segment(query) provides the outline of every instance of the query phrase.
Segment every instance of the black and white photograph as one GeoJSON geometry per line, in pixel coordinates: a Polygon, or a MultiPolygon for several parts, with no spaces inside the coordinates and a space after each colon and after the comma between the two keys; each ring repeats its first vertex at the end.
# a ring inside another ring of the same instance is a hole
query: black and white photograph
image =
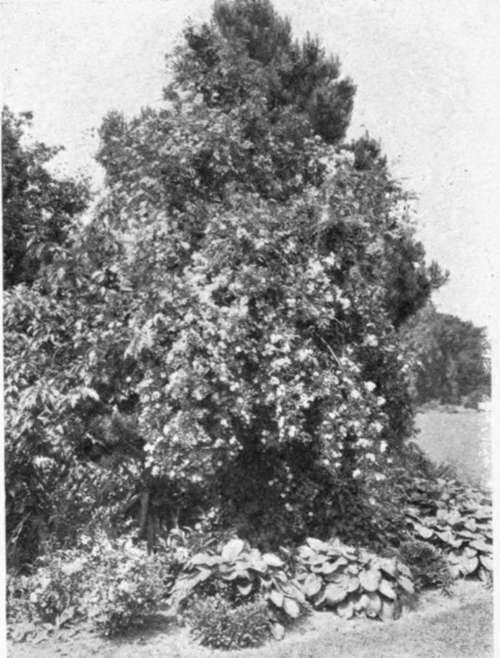
{"type": "Polygon", "coordinates": [[[3,510],[1,655],[24,658],[494,658],[495,483],[500,477],[500,451],[495,445],[495,342],[499,337],[500,173],[500,4],[495,0],[4,0],[0,2],[1,147],[2,181],[3,510]]]}

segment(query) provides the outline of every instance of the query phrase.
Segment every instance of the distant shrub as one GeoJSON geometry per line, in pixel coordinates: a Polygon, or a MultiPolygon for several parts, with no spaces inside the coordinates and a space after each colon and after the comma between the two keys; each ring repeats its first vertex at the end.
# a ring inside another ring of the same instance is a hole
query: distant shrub
{"type": "Polygon", "coordinates": [[[462,401],[464,408],[478,410],[479,405],[482,401],[484,396],[481,390],[476,390],[465,396],[462,401]]]}
{"type": "Polygon", "coordinates": [[[427,542],[418,540],[404,542],[400,548],[401,559],[410,567],[415,585],[418,590],[434,587],[441,589],[445,593],[450,594],[453,582],[453,579],[449,569],[447,561],[442,552],[427,542]]]}
{"type": "Polygon", "coordinates": [[[205,646],[220,649],[235,649],[249,647],[256,647],[262,645],[269,636],[270,631],[269,614],[266,602],[260,598],[234,607],[231,603],[220,595],[210,597],[194,599],[187,613],[188,621],[193,637],[205,646]]]}

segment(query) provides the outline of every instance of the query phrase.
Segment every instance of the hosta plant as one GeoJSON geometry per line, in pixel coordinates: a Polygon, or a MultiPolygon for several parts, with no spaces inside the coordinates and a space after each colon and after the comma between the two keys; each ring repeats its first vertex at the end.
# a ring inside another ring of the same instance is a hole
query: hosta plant
{"type": "Polygon", "coordinates": [[[220,552],[209,551],[198,553],[191,558],[174,586],[170,599],[171,603],[174,607],[187,604],[192,597],[201,593],[208,595],[221,594],[237,606],[260,597],[267,602],[270,623],[282,625],[272,630],[279,634],[284,621],[296,619],[307,611],[308,607],[305,597],[298,583],[291,578],[285,563],[279,556],[273,553],[261,553],[258,549],[252,548],[241,539],[232,539],[223,546],[220,552]]]}
{"type": "Polygon", "coordinates": [[[410,506],[406,511],[408,527],[415,538],[429,542],[444,552],[450,565],[450,572],[453,578],[475,576],[487,581],[493,569],[492,562],[493,538],[491,522],[492,517],[491,502],[482,493],[453,481],[441,482],[441,492],[430,515],[428,507],[410,506]]]}
{"type": "Polygon", "coordinates": [[[378,557],[362,549],[356,549],[345,545],[335,539],[328,543],[310,537],[298,551],[298,578],[307,599],[317,609],[329,608],[345,619],[363,615],[384,620],[397,618],[401,611],[402,603],[411,601],[415,593],[412,575],[407,566],[395,558],[384,558],[378,557]]]}

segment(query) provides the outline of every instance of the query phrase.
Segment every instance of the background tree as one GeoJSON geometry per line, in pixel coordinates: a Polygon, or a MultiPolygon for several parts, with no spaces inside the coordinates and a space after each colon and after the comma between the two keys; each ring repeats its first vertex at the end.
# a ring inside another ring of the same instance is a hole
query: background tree
{"type": "Polygon", "coordinates": [[[214,4],[213,21],[198,28],[190,27],[185,31],[187,49],[177,51],[176,67],[179,81],[194,85],[203,95],[205,102],[213,106],[230,107],[243,102],[252,94],[259,93],[265,97],[265,106],[273,123],[279,123],[286,117],[286,108],[292,107],[302,115],[315,133],[328,143],[337,143],[344,135],[351,115],[355,87],[348,78],[340,79],[340,65],[338,59],[326,55],[318,40],[308,36],[301,42],[293,39],[289,21],[276,13],[268,0],[240,0],[233,2],[219,0],[214,4]],[[241,79],[240,73],[246,69],[248,74],[241,79]]]}
{"type": "Polygon", "coordinates": [[[53,249],[63,242],[71,219],[86,209],[89,199],[89,192],[86,181],[54,178],[46,166],[60,150],[60,147],[49,147],[42,143],[27,146],[23,141],[23,137],[32,117],[29,112],[16,116],[6,107],[2,109],[2,165],[4,286],[8,287],[22,282],[29,283],[33,282],[41,265],[50,261],[53,249]]]}
{"type": "MultiPolygon", "coordinates": [[[[70,341],[71,323],[66,308],[51,296],[54,289],[50,284],[40,293],[39,283],[44,269],[64,251],[72,226],[87,206],[90,196],[87,181],[57,178],[49,171],[48,164],[61,149],[40,143],[30,144],[25,140],[32,116],[29,112],[16,116],[5,106],[2,111],[3,268],[4,297],[5,375],[5,408],[7,432],[5,450],[8,550],[10,564],[14,548],[24,546],[21,551],[14,550],[16,561],[28,560],[48,531],[48,518],[68,532],[68,519],[64,519],[62,501],[74,485],[67,476],[71,460],[58,453],[58,441],[50,442],[60,431],[57,421],[59,398],[51,378],[53,371],[48,364],[53,363],[56,368],[64,368],[64,361],[59,361],[61,346],[70,341]],[[62,481],[67,492],[55,503],[53,496],[62,481]]],[[[76,502],[80,497],[77,488],[73,493],[76,502]]],[[[78,468],[73,461],[75,480],[78,468]]]]}
{"type": "Polygon", "coordinates": [[[403,339],[416,361],[413,373],[413,384],[416,399],[419,404],[434,400],[456,404],[471,399],[471,403],[491,394],[490,368],[488,355],[489,349],[485,329],[452,315],[437,312],[432,303],[428,303],[425,307],[408,321],[403,330],[403,339]]]}

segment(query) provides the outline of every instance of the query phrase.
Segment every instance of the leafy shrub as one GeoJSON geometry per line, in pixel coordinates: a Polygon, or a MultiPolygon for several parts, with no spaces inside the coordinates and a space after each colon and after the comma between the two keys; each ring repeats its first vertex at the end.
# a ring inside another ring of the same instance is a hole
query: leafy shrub
{"type": "Polygon", "coordinates": [[[88,576],[91,571],[88,556],[83,556],[75,551],[58,551],[51,555],[39,560],[38,566],[31,575],[9,575],[7,582],[7,616],[10,623],[28,621],[37,624],[47,624],[58,627],[86,616],[81,605],[81,599],[89,585],[88,576]]]}
{"type": "Polygon", "coordinates": [[[390,547],[397,547],[406,531],[405,524],[404,508],[399,505],[391,492],[392,482],[385,476],[382,481],[369,483],[362,491],[342,494],[340,511],[332,522],[330,536],[336,537],[349,546],[362,547],[378,554],[384,554],[390,547]]]}
{"type": "Polygon", "coordinates": [[[8,581],[8,619],[10,623],[28,621],[37,624],[49,624],[56,628],[63,625],[85,620],[104,635],[112,635],[143,623],[146,616],[154,611],[172,583],[171,564],[171,555],[149,556],[143,548],[134,546],[130,537],[112,541],[101,535],[93,542],[72,550],[56,552],[40,561],[38,568],[29,576],[11,576],[8,581]]]}
{"type": "Polygon", "coordinates": [[[123,569],[119,566],[115,569],[108,571],[104,569],[100,571],[102,580],[93,590],[90,599],[92,606],[90,616],[96,628],[106,635],[112,635],[143,624],[145,616],[153,612],[156,608],[162,593],[162,586],[158,579],[155,566],[144,564],[136,563],[123,569]]]}
{"type": "Polygon", "coordinates": [[[31,590],[30,578],[28,576],[20,575],[7,574],[6,585],[6,605],[7,623],[9,624],[27,621],[31,621],[29,610],[29,598],[31,590]]]}
{"type": "Polygon", "coordinates": [[[378,618],[384,620],[393,619],[400,615],[401,603],[411,601],[415,593],[411,572],[406,565],[395,558],[380,558],[362,549],[358,550],[343,544],[338,540],[327,543],[310,537],[305,544],[298,549],[299,577],[305,595],[315,608],[328,608],[334,610],[340,617],[349,618],[363,614],[370,618],[378,618]]]}
{"type": "Polygon", "coordinates": [[[269,637],[269,612],[266,602],[260,599],[243,603],[235,607],[221,595],[217,595],[206,598],[195,598],[191,604],[187,615],[192,634],[202,645],[222,649],[234,649],[259,646],[269,637]]]}
{"type": "Polygon", "coordinates": [[[85,601],[88,617],[96,628],[104,635],[112,635],[143,624],[147,615],[153,613],[164,595],[166,587],[165,582],[169,570],[154,556],[147,555],[144,549],[134,545],[129,538],[118,541],[104,541],[92,550],[92,585],[85,601]]]}
{"type": "Polygon", "coordinates": [[[435,466],[415,443],[409,442],[397,451],[392,451],[383,469],[383,478],[372,478],[357,501],[347,507],[348,511],[354,510],[354,514],[345,514],[351,526],[356,522],[349,517],[354,516],[360,528],[358,532],[363,541],[353,541],[349,535],[344,533],[341,525],[334,527],[334,535],[346,543],[366,547],[376,553],[393,552],[404,542],[412,539],[412,534],[407,525],[406,508],[416,504],[430,514],[436,509],[436,502],[440,494],[440,487],[435,466]]]}
{"type": "Polygon", "coordinates": [[[415,585],[418,590],[433,587],[437,587],[446,593],[450,593],[453,580],[448,564],[442,552],[429,543],[424,541],[415,540],[402,543],[400,550],[401,559],[410,567],[415,585]]]}
{"type": "Polygon", "coordinates": [[[232,604],[240,605],[245,601],[261,597],[265,600],[276,619],[285,618],[296,619],[307,611],[308,607],[304,596],[300,588],[287,571],[285,562],[275,554],[261,552],[240,539],[233,539],[226,543],[220,552],[208,551],[194,555],[188,562],[183,572],[174,585],[170,600],[174,606],[184,605],[196,594],[203,594],[207,596],[221,595],[232,604]]]}

